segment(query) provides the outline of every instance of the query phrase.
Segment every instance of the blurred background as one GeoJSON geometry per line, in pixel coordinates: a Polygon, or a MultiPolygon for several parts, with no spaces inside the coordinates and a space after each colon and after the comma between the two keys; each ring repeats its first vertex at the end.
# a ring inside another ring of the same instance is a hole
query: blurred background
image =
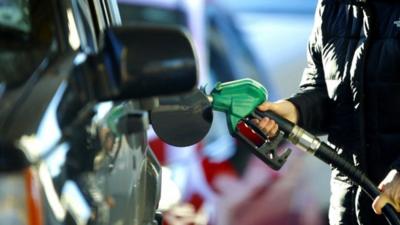
{"type": "MultiPolygon", "coordinates": [[[[183,151],[179,148],[167,145],[150,131],[150,143],[163,167],[163,186],[159,208],[164,212],[164,224],[184,225],[188,224],[241,225],[323,225],[327,224],[327,211],[329,199],[329,167],[310,157],[302,154],[295,149],[285,166],[279,171],[271,170],[242,146],[231,138],[227,129],[224,116],[215,112],[213,125],[209,134],[202,142],[183,151]]],[[[244,1],[210,0],[119,0],[119,6],[123,24],[149,24],[184,27],[192,37],[199,57],[200,73],[200,85],[209,91],[217,82],[223,82],[248,77],[258,80],[268,89],[270,102],[288,97],[296,91],[306,62],[306,43],[312,27],[316,4],[316,0],[248,0],[244,1]]],[[[284,147],[295,148],[289,145],[284,147]]]]}

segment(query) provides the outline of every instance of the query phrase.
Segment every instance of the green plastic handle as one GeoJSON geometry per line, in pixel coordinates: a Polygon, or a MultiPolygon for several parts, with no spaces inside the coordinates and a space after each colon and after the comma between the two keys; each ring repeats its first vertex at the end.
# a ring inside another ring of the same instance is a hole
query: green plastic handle
{"type": "Polygon", "coordinates": [[[211,93],[212,101],[212,106],[214,110],[224,112],[228,116],[226,116],[230,133],[233,134],[236,132],[236,127],[239,121],[244,118],[251,114],[257,107],[259,105],[264,102],[268,99],[268,93],[266,89],[261,84],[254,80],[247,78],[223,83],[218,83],[211,93]]]}

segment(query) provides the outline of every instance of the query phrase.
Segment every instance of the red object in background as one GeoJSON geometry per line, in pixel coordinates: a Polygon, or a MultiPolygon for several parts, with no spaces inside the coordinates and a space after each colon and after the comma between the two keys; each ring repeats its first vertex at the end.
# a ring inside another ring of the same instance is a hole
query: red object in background
{"type": "Polygon", "coordinates": [[[231,162],[228,161],[216,162],[211,161],[209,158],[203,158],[201,163],[206,180],[211,189],[218,194],[220,194],[220,192],[215,186],[215,180],[220,176],[228,176],[237,178],[238,174],[235,170],[231,162]]]}
{"type": "Polygon", "coordinates": [[[40,189],[39,182],[37,176],[32,170],[33,169],[27,168],[29,169],[25,169],[23,173],[25,181],[25,186],[27,195],[28,217],[29,221],[29,225],[44,225],[43,210],[40,194],[40,189]]]}
{"type": "Polygon", "coordinates": [[[202,206],[204,202],[204,200],[203,196],[199,193],[195,193],[193,194],[192,194],[188,200],[188,203],[192,203],[190,204],[193,205],[195,209],[195,211],[198,211],[202,206]]]}
{"type": "Polygon", "coordinates": [[[149,144],[160,164],[164,166],[165,165],[167,164],[167,154],[166,150],[167,146],[161,139],[157,138],[151,138],[153,139],[149,140],[149,144]]]}

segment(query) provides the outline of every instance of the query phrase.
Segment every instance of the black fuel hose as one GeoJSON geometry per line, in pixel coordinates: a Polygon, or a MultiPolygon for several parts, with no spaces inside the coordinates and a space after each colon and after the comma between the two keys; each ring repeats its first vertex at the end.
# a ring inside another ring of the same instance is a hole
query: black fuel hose
{"type": "MultiPolygon", "coordinates": [[[[320,146],[314,155],[326,163],[331,164],[357,184],[365,191],[372,200],[379,196],[381,191],[377,188],[374,184],[364,173],[342,158],[338,155],[337,155],[335,151],[325,143],[322,141],[320,146]]],[[[394,208],[390,204],[386,204],[382,209],[383,213],[388,221],[392,225],[396,225],[400,224],[399,218],[394,208]]]]}
{"type": "MultiPolygon", "coordinates": [[[[329,164],[335,167],[363,189],[371,199],[374,199],[381,194],[379,190],[374,184],[364,173],[341,157],[329,146],[324,142],[320,141],[317,137],[307,132],[303,129],[293,123],[270,111],[263,112],[256,109],[252,116],[259,118],[267,117],[275,121],[278,125],[280,130],[284,132],[287,139],[295,145],[312,154],[327,164],[329,164]]],[[[382,210],[383,213],[390,225],[400,225],[400,220],[395,210],[392,205],[386,204],[382,210]]]]}

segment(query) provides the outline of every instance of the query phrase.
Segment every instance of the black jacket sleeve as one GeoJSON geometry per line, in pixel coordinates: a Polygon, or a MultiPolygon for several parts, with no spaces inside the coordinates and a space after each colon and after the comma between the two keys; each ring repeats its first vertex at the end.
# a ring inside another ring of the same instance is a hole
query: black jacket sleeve
{"type": "Polygon", "coordinates": [[[321,27],[322,23],[321,18],[321,4],[319,3],[316,11],[313,30],[309,39],[307,51],[307,65],[304,71],[300,85],[300,91],[296,94],[287,100],[293,103],[297,108],[299,112],[299,125],[305,129],[315,134],[322,134],[327,133],[329,112],[331,103],[327,91],[321,54],[321,27]]]}

